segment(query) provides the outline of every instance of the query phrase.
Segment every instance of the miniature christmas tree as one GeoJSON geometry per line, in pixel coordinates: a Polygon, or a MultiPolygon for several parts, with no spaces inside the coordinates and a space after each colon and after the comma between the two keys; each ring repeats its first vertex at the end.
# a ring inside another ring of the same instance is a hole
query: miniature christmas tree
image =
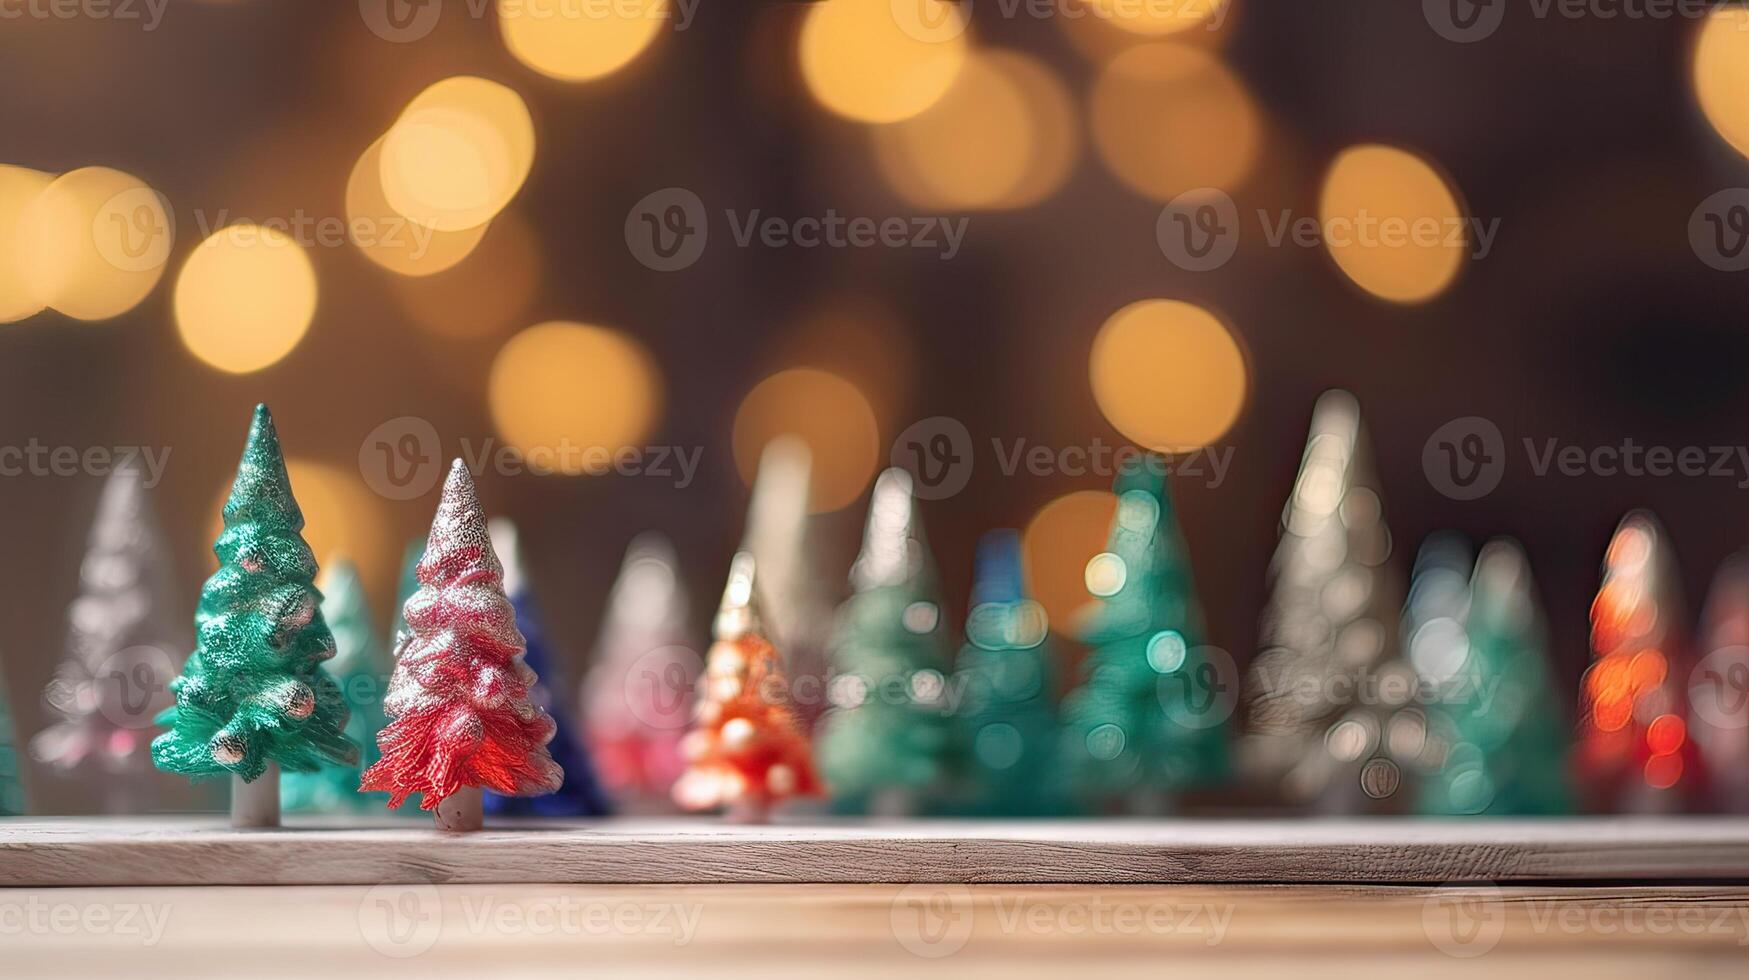
{"type": "Polygon", "coordinates": [[[79,597],[70,605],[66,655],[44,692],[44,702],[57,719],[31,740],[31,755],[62,775],[83,777],[102,787],[104,809],[111,813],[138,812],[151,800],[150,729],[156,716],[170,704],[168,681],[176,674],[176,662],[187,649],[186,628],[173,626],[168,616],[175,581],[168,550],[148,502],[140,471],[130,467],[117,470],[104,485],[81,567],[79,597]]]}
{"type": "Polygon", "coordinates": [[[619,799],[645,805],[669,800],[671,788],[682,770],[681,745],[701,662],[689,644],[687,602],[672,544],[659,533],[645,532],[632,540],[609,598],[604,624],[582,695],[590,745],[598,761],[603,782],[619,799]]]}
{"type": "Polygon", "coordinates": [[[274,764],[289,772],[310,772],[324,765],[355,766],[360,748],[343,734],[349,712],[341,690],[321,665],[335,653],[335,641],[319,609],[315,559],[300,534],[304,518],[294,498],[271,416],[264,405],[257,408],[231,493],[223,509],[224,529],[214,547],[221,566],[205,583],[195,618],[197,645],[171,689],[176,703],[158,718],[171,729],[152,741],[152,758],[159,769],[199,778],[234,774],[232,823],[239,826],[275,825],[278,817],[278,776],[268,771],[274,764]]]}
{"type": "Polygon", "coordinates": [[[764,622],[773,643],[784,652],[785,668],[794,688],[789,702],[805,731],[812,731],[828,706],[823,696],[827,672],[827,653],[833,625],[832,603],[823,593],[824,576],[815,572],[809,530],[811,456],[806,443],[793,435],[773,439],[762,452],[753,485],[743,549],[751,552],[760,570],[764,622]]]}
{"type": "Polygon", "coordinates": [[[556,733],[546,748],[564,772],[564,783],[557,792],[538,796],[515,796],[486,792],[483,803],[486,813],[510,816],[596,816],[608,813],[612,808],[596,777],[588,753],[576,738],[564,706],[551,692],[569,689],[547,651],[544,630],[539,626],[538,609],[525,567],[515,525],[506,518],[493,518],[488,524],[494,547],[505,569],[504,586],[515,613],[516,626],[525,639],[524,663],[538,678],[529,690],[529,700],[553,719],[556,733]]]}
{"type": "Polygon", "coordinates": [[[988,532],[979,543],[976,577],[966,631],[968,639],[956,662],[955,686],[961,700],[954,717],[959,753],[965,760],[969,810],[979,815],[1004,816],[1052,815],[1064,811],[1058,767],[1060,738],[1055,709],[1055,654],[1048,640],[1048,621],[1043,607],[1024,594],[1020,535],[1011,529],[988,532]]]}
{"type": "Polygon", "coordinates": [[[22,770],[18,753],[14,746],[15,734],[4,680],[0,678],[0,816],[22,815],[27,808],[22,779],[22,770]]]}
{"type": "Polygon", "coordinates": [[[1688,736],[1686,695],[1691,666],[1681,626],[1683,610],[1666,533],[1649,512],[1632,512],[1622,521],[1607,549],[1602,583],[1591,611],[1593,661],[1581,681],[1579,737],[1575,760],[1579,788],[1594,811],[1678,812],[1701,792],[1704,778],[1695,744],[1688,736]]]}
{"type": "Polygon", "coordinates": [[[945,797],[952,768],[952,733],[946,677],[950,657],[935,572],[917,517],[909,474],[897,468],[882,472],[873,489],[863,548],[850,573],[854,592],[839,611],[831,653],[834,675],[827,695],[833,707],[823,719],[817,748],[820,768],[837,810],[892,815],[918,812],[945,797]]]}
{"type": "Polygon", "coordinates": [[[1089,609],[1080,633],[1092,649],[1083,666],[1083,682],[1063,703],[1065,764],[1084,808],[1098,812],[1115,808],[1159,811],[1184,790],[1221,779],[1227,770],[1224,719],[1211,716],[1218,708],[1218,678],[1200,652],[1200,620],[1187,553],[1178,532],[1166,483],[1164,459],[1151,455],[1130,460],[1114,481],[1118,504],[1107,550],[1089,561],[1085,580],[1097,603],[1089,609]]]}
{"type": "Polygon", "coordinates": [[[361,790],[389,792],[389,807],[398,808],[413,792],[422,794],[421,809],[435,811],[440,829],[471,830],[481,826],[481,789],[508,795],[538,795],[558,791],[565,775],[545,748],[556,731],[552,719],[528,698],[537,677],[524,661],[524,639],[516,627],[514,610],[503,588],[503,570],[493,549],[475,486],[461,459],[452,464],[418,571],[421,586],[402,609],[408,630],[401,637],[384,710],[392,720],[376,737],[382,758],[364,773],[361,790]]]}
{"type": "MultiPolygon", "coordinates": [[[[1333,746],[1346,752],[1370,741],[1375,749],[1382,734],[1380,713],[1364,709],[1352,716],[1357,692],[1384,690],[1383,680],[1408,678],[1409,668],[1397,662],[1397,622],[1403,606],[1402,579],[1390,560],[1393,551],[1358,403],[1345,391],[1329,391],[1317,401],[1298,475],[1283,514],[1279,543],[1269,570],[1269,595],[1260,625],[1258,654],[1253,658],[1243,691],[1247,723],[1237,748],[1242,771],[1270,795],[1340,813],[1348,805],[1374,810],[1374,803],[1357,782],[1374,749],[1364,749],[1356,759],[1339,760],[1332,753],[1331,732],[1343,736],[1333,746]]],[[[1380,762],[1372,784],[1376,792],[1389,782],[1387,768],[1380,762]]]]}
{"type": "Polygon", "coordinates": [[[1690,731],[1713,776],[1713,807],[1727,813],[1749,813],[1749,553],[1739,553],[1726,560],[1716,575],[1704,612],[1700,650],[1705,654],[1690,677],[1690,731]]]}
{"type": "MultiPolygon", "coordinates": [[[[1484,547],[1452,610],[1431,610],[1409,635],[1410,658],[1429,696],[1427,747],[1431,772],[1422,782],[1419,805],[1423,811],[1440,814],[1558,814],[1570,811],[1567,750],[1568,730],[1549,668],[1544,626],[1526,556],[1516,542],[1498,538],[1484,547]]],[[[1430,581],[1418,575],[1410,606],[1425,599],[1430,581]]]]}
{"type": "Polygon", "coordinates": [[[282,804],[287,811],[328,812],[354,811],[382,805],[384,796],[361,793],[358,789],[361,773],[376,761],[375,734],[387,723],[381,706],[391,666],[374,628],[364,590],[356,566],[344,559],[332,563],[321,578],[322,614],[334,636],[337,653],[327,668],[340,685],[350,712],[345,733],[362,746],[360,764],[348,767],[325,767],[314,773],[286,773],[281,780],[282,804]]]}
{"type": "Polygon", "coordinates": [[[749,822],[764,821],[771,807],[788,799],[818,793],[809,744],[788,704],[788,684],[777,651],[764,637],[754,594],[756,562],[750,552],[735,555],[714,629],[716,639],[709,651],[694,710],[694,723],[680,747],[688,765],[672,788],[675,801],[685,809],[703,810],[727,807],[733,819],[749,822]]]}

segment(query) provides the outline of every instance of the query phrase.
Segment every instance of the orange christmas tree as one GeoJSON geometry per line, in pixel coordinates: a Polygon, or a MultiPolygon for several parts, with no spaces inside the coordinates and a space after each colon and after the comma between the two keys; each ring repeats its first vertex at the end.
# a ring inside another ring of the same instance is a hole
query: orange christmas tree
{"type": "Polygon", "coordinates": [[[788,704],[788,684],[776,649],[764,638],[754,598],[754,559],[749,552],[736,554],[714,628],[716,640],[708,653],[691,729],[680,745],[687,767],[673,787],[674,800],[684,808],[698,810],[726,807],[737,819],[761,821],[772,806],[790,798],[818,793],[808,741],[788,704]]]}
{"type": "Polygon", "coordinates": [[[1579,744],[1575,759],[1580,787],[1592,810],[1671,811],[1681,810],[1702,780],[1697,749],[1687,732],[1685,687],[1691,666],[1681,622],[1683,613],[1667,536],[1652,514],[1636,511],[1624,518],[1607,548],[1602,584],[1591,609],[1593,661],[1583,677],[1580,694],[1579,744]]]}

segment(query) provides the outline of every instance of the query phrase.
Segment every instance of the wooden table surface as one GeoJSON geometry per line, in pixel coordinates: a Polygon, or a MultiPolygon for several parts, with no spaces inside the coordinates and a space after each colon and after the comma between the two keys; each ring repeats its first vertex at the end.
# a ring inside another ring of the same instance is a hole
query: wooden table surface
{"type": "Polygon", "coordinates": [[[1409,978],[1479,975],[1574,980],[1749,976],[1749,886],[1526,886],[1451,888],[1356,886],[1039,886],[949,885],[433,885],[0,889],[0,976],[7,978],[265,976],[381,978],[406,965],[423,977],[831,977],[910,975],[1031,977],[1164,976],[1182,968],[1229,978],[1344,978],[1388,974],[1409,978]]]}

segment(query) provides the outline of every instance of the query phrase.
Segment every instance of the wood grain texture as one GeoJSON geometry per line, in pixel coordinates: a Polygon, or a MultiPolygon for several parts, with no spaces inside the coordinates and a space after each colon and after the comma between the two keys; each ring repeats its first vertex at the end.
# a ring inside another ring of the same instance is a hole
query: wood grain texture
{"type": "Polygon", "coordinates": [[[916,882],[1137,884],[1160,883],[1342,883],[1421,884],[1550,880],[1629,881],[1749,881],[1749,820],[1726,818],[1602,818],[1563,820],[1254,820],[834,823],[742,827],[708,820],[652,819],[530,823],[451,835],[408,820],[361,826],[296,824],[273,830],[232,830],[221,817],[0,819],[0,886],[77,886],[436,883],[893,883],[916,882]]]}
{"type": "Polygon", "coordinates": [[[1511,886],[1472,888],[1341,886],[585,885],[392,885],[255,888],[0,889],[0,974],[11,980],[105,976],[183,980],[205,976],[361,978],[606,977],[760,978],[963,977],[1023,978],[1220,976],[1224,980],[1351,980],[1363,976],[1545,978],[1556,972],[1589,980],[1742,977],[1749,936],[1749,888],[1726,886],[1650,887],[1511,886]],[[1475,905],[1474,929],[1451,917],[1453,898],[1475,905]]]}

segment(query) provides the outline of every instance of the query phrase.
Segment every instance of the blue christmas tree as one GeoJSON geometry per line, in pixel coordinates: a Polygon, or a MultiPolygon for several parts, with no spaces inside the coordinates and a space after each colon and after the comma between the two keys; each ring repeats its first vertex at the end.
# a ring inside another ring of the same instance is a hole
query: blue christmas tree
{"type": "Polygon", "coordinates": [[[490,522],[494,547],[505,569],[505,586],[514,610],[517,627],[526,640],[525,662],[541,679],[529,692],[530,701],[545,710],[555,722],[556,732],[547,750],[564,771],[564,783],[556,793],[531,797],[506,797],[486,791],[483,798],[483,811],[493,815],[562,817],[603,815],[612,811],[609,799],[598,782],[592,762],[576,736],[568,709],[552,692],[570,690],[550,656],[520,554],[515,526],[505,519],[497,517],[490,522]]]}

